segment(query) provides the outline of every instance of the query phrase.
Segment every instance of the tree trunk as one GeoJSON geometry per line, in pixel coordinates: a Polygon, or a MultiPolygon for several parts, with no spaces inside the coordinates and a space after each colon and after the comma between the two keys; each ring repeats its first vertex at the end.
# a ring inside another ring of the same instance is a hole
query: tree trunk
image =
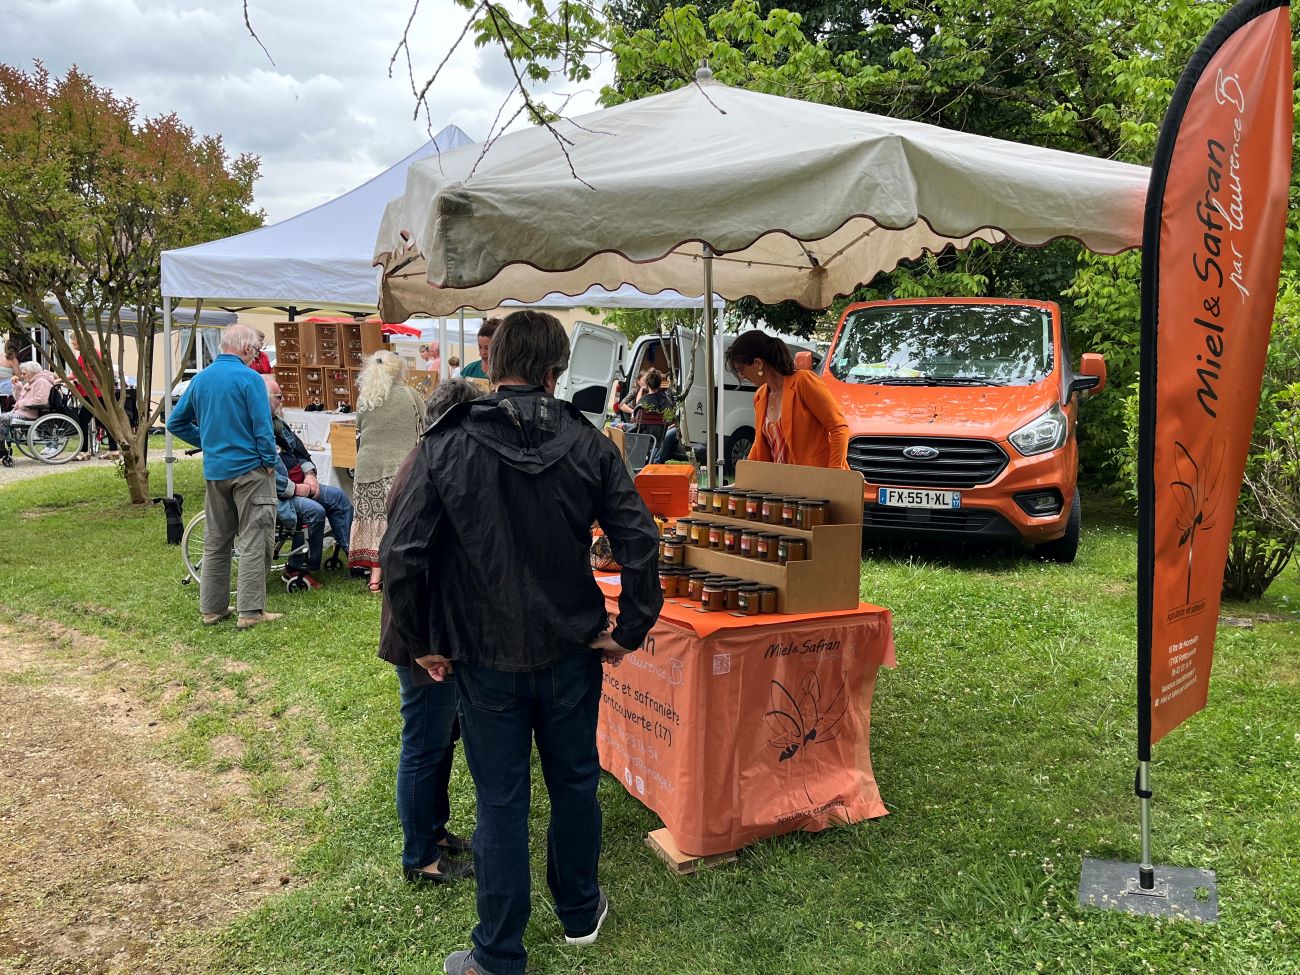
{"type": "Polygon", "coordinates": [[[149,487],[149,473],[146,454],[138,450],[138,445],[133,441],[120,442],[124,467],[124,476],[127,483],[132,504],[141,505],[149,503],[151,499],[149,487]]]}

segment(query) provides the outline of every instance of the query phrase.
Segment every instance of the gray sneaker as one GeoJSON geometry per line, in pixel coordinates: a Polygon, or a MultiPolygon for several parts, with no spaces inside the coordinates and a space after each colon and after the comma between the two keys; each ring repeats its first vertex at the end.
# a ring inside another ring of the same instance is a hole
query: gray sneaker
{"type": "Polygon", "coordinates": [[[602,887],[599,891],[599,897],[594,924],[591,928],[585,931],[575,932],[565,929],[565,940],[568,945],[575,946],[588,946],[593,944],[597,941],[601,928],[609,913],[609,900],[602,887]]]}
{"type": "Polygon", "coordinates": [[[493,975],[487,969],[483,968],[473,956],[472,950],[461,950],[451,954],[445,959],[443,969],[445,975],[493,975]]]}

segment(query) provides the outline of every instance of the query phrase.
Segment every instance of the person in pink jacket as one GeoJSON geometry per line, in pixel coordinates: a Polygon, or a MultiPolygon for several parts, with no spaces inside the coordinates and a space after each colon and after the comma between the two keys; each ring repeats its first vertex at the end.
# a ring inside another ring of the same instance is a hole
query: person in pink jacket
{"type": "Polygon", "coordinates": [[[35,419],[40,415],[40,408],[48,405],[52,388],[60,379],[37,363],[25,362],[20,365],[14,381],[15,404],[11,411],[0,414],[0,459],[6,460],[6,467],[12,462],[7,443],[8,432],[14,418],[35,419]]]}

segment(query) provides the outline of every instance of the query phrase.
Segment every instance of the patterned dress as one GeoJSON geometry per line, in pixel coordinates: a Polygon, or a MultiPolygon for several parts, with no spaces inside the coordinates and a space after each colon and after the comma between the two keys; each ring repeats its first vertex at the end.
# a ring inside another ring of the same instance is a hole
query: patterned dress
{"type": "Polygon", "coordinates": [[[387,526],[387,497],[398,469],[418,440],[424,428],[424,400],[413,390],[401,382],[395,384],[381,404],[372,410],[359,410],[357,419],[358,443],[353,496],[354,514],[349,561],[350,567],[370,569],[378,566],[379,547],[387,526]]]}

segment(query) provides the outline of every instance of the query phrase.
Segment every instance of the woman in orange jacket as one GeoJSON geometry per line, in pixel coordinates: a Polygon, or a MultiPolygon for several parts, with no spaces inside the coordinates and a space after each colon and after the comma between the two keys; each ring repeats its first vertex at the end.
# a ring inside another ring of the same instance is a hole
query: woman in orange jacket
{"type": "Polygon", "coordinates": [[[784,342],[759,330],[751,330],[739,335],[727,352],[727,365],[733,373],[757,387],[755,398],[755,440],[748,456],[750,460],[829,468],[847,469],[848,425],[838,406],[820,378],[807,369],[797,370],[784,342]]]}

